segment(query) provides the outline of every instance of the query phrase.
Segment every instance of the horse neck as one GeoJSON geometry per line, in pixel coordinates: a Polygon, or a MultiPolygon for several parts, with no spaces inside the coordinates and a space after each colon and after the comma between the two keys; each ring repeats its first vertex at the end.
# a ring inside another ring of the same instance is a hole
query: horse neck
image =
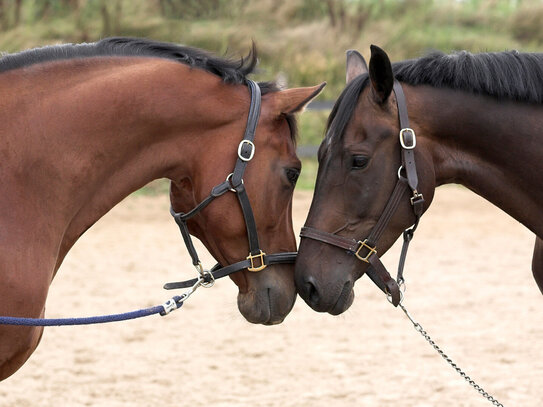
{"type": "Polygon", "coordinates": [[[17,208],[23,213],[39,213],[31,220],[34,228],[42,222],[51,225],[51,240],[61,235],[59,262],[81,234],[124,197],[154,179],[166,177],[174,179],[190,175],[196,159],[209,141],[217,142],[217,132],[228,132],[229,126],[242,126],[239,121],[248,108],[248,93],[245,87],[224,85],[219,77],[172,61],[147,58],[115,58],[100,60],[58,62],[46,67],[31,68],[29,73],[10,72],[1,77],[7,89],[9,80],[16,81],[11,87],[11,102],[14,107],[1,123],[11,123],[2,131],[13,160],[3,167],[11,170],[11,190],[4,190],[3,196],[25,195],[24,203],[3,201],[8,207],[17,208]],[[28,180],[23,183],[16,182],[16,178],[28,180]]]}
{"type": "Polygon", "coordinates": [[[537,169],[543,161],[543,138],[541,132],[543,128],[543,106],[507,101],[498,101],[490,97],[470,94],[464,92],[426,87],[406,87],[407,100],[413,102],[408,106],[410,118],[420,127],[419,134],[424,143],[431,153],[435,171],[436,185],[451,183],[459,183],[485,198],[515,218],[539,236],[543,236],[543,219],[540,215],[543,208],[543,173],[537,169]]]}

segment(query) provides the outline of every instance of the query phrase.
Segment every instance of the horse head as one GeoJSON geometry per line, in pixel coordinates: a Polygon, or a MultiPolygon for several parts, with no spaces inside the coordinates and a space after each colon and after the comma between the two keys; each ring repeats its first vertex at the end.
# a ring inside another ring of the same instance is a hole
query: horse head
{"type": "MultiPolygon", "coordinates": [[[[401,158],[401,147],[398,137],[400,130],[396,97],[393,92],[394,78],[390,61],[385,52],[378,47],[372,46],[369,70],[363,57],[357,51],[348,51],[347,56],[347,85],[333,108],[328,122],[327,133],[319,149],[319,167],[313,201],[306,222],[307,227],[345,238],[362,238],[369,235],[378,222],[400,177],[404,176],[401,158]]],[[[355,281],[363,275],[368,266],[368,255],[361,256],[352,251],[343,250],[314,239],[302,239],[296,264],[296,283],[300,295],[314,310],[336,314],[342,313],[352,304],[354,297],[353,287],[355,281]]],[[[359,241],[359,249],[386,252],[402,232],[415,221],[409,197],[405,194],[392,215],[375,248],[364,247],[359,241]]],[[[419,189],[429,205],[435,187],[431,160],[426,156],[424,146],[420,144],[415,153],[420,182],[419,189]]],[[[413,127],[418,130],[414,122],[413,127]]]]}
{"type": "MultiPolygon", "coordinates": [[[[296,154],[295,142],[296,130],[295,114],[303,110],[304,106],[320,93],[325,84],[313,87],[279,90],[269,84],[262,84],[262,104],[254,141],[242,182],[239,186],[246,191],[252,211],[262,253],[296,252],[296,242],[292,227],[292,197],[294,188],[301,169],[301,163],[296,154]]],[[[251,272],[248,268],[230,276],[239,288],[238,307],[247,320],[254,323],[273,324],[280,323],[293,307],[296,296],[293,264],[277,264],[263,268],[265,257],[257,255],[251,259],[255,266],[251,272]]],[[[248,242],[248,222],[235,194],[227,192],[216,202],[210,204],[187,222],[190,233],[199,238],[214,257],[224,266],[247,258],[251,248],[248,242]]],[[[213,151],[209,151],[210,160],[205,152],[198,159],[192,176],[172,182],[170,197],[174,211],[188,212],[195,204],[204,200],[211,190],[231,172],[237,158],[236,152],[247,121],[246,109],[242,120],[234,121],[235,125],[212,146],[213,151]]]]}

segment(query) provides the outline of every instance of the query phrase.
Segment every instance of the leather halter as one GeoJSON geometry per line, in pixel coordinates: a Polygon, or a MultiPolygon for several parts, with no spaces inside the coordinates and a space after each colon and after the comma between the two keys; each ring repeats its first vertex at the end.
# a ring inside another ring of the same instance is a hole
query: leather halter
{"type": "Polygon", "coordinates": [[[393,88],[396,98],[400,126],[399,139],[401,147],[401,165],[398,171],[398,180],[390,197],[378,221],[367,238],[358,240],[342,236],[305,226],[301,230],[300,237],[309,238],[341,248],[356,256],[360,260],[370,265],[366,273],[375,284],[388,296],[391,303],[396,306],[401,302],[400,286],[403,282],[403,269],[409,243],[417,226],[424,209],[424,199],[422,194],[418,192],[418,179],[416,167],[414,150],[416,146],[416,139],[415,132],[410,128],[404,92],[399,82],[395,80],[393,88]],[[415,221],[412,227],[405,230],[403,234],[404,240],[398,268],[398,275],[396,281],[392,278],[377,255],[377,244],[404,195],[408,188],[412,194],[410,201],[415,217],[415,221]]]}
{"type": "Polygon", "coordinates": [[[191,287],[200,280],[205,284],[211,285],[215,279],[223,277],[244,269],[254,272],[258,272],[264,269],[269,265],[281,263],[294,263],[297,252],[290,252],[267,254],[260,249],[256,224],[248,196],[243,181],[243,175],[247,165],[254,156],[255,148],[253,142],[260,114],[261,104],[261,91],[257,83],[247,80],[251,98],[246,128],[243,138],[238,147],[237,153],[238,157],[233,172],[227,176],[225,181],[215,186],[208,197],[187,213],[177,212],[170,206],[170,212],[178,225],[188,251],[200,277],[182,282],[166,283],[164,289],[173,289],[191,287]],[[246,226],[249,246],[249,254],[246,259],[224,267],[217,263],[209,272],[203,269],[187,226],[187,221],[201,211],[215,199],[230,191],[236,193],[242,210],[246,226]]]}

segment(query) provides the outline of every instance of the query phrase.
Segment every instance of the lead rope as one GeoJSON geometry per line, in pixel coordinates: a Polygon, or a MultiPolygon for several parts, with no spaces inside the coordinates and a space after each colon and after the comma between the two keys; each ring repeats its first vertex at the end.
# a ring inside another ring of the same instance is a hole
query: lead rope
{"type": "MultiPolygon", "coordinates": [[[[423,208],[424,200],[421,194],[417,192],[418,184],[418,180],[413,152],[416,142],[413,130],[409,128],[409,122],[404,92],[399,82],[395,79],[394,86],[394,91],[396,95],[399,119],[400,123],[400,142],[402,146],[402,167],[406,172],[409,186],[413,192],[413,196],[411,200],[415,213],[416,221],[413,227],[404,231],[403,236],[404,240],[398,268],[398,275],[396,280],[399,288],[400,296],[399,306],[413,325],[414,327],[444,360],[472,387],[495,406],[504,407],[502,403],[497,400],[487,392],[473,380],[447,356],[444,352],[433,340],[420,324],[414,320],[407,310],[403,303],[405,288],[405,281],[403,275],[403,270],[409,244],[418,225],[423,208]],[[404,132],[412,133],[413,137],[412,145],[405,146],[405,136],[404,132]]],[[[388,301],[393,305],[392,296],[387,294],[388,301]]]]}
{"type": "MultiPolygon", "coordinates": [[[[504,407],[503,404],[487,392],[460,368],[435,342],[427,332],[410,314],[403,303],[405,288],[405,281],[399,282],[401,297],[399,306],[404,313],[413,325],[414,329],[422,335],[423,337],[444,360],[473,388],[482,396],[485,398],[495,406],[500,407],[504,407]]],[[[387,300],[392,303],[389,295],[387,295],[387,300]]]]}
{"type": "Polygon", "coordinates": [[[134,311],[124,313],[86,317],[76,318],[33,318],[0,316],[0,325],[33,326],[44,326],[42,327],[61,326],[88,325],[123,321],[145,317],[156,314],[164,316],[175,310],[180,308],[188,298],[201,286],[210,286],[208,282],[203,277],[199,277],[197,280],[189,289],[179,296],[175,296],[160,305],[134,311]]]}

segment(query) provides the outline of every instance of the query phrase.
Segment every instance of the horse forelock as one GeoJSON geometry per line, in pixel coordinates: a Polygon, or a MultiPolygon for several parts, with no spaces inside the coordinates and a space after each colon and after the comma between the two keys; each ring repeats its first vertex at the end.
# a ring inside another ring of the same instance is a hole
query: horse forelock
{"type": "Polygon", "coordinates": [[[367,86],[369,77],[368,74],[364,74],[357,77],[350,82],[346,86],[335,103],[328,119],[327,123],[325,139],[327,147],[331,147],[333,143],[341,141],[346,128],[354,113],[358,100],[363,89],[367,86]]]}

